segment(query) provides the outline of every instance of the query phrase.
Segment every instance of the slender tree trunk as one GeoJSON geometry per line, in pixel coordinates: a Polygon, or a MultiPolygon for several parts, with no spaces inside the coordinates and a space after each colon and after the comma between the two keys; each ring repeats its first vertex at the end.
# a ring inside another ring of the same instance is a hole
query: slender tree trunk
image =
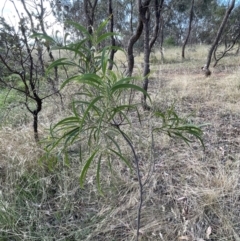
{"type": "Polygon", "coordinates": [[[182,57],[184,60],[185,56],[185,48],[187,44],[191,31],[193,18],[193,15],[194,11],[193,13],[194,5],[194,0],[192,0],[189,19],[189,24],[187,36],[182,47],[182,57]]]}
{"type": "MultiPolygon", "coordinates": [[[[98,0],[94,0],[94,2],[92,5],[91,0],[84,0],[84,9],[85,15],[87,22],[86,21],[87,27],[89,34],[92,34],[93,32],[93,28],[95,13],[95,9],[97,5],[98,0]]],[[[89,48],[91,48],[92,47],[90,42],[87,44],[89,44],[89,48]]]]}
{"type": "MultiPolygon", "coordinates": [[[[147,91],[148,89],[148,85],[149,81],[148,76],[150,72],[150,35],[149,37],[150,29],[149,31],[150,25],[150,18],[149,5],[151,1],[152,0],[147,0],[142,3],[142,1],[140,0],[138,0],[138,7],[141,20],[143,22],[144,36],[144,59],[143,82],[143,89],[147,91]]],[[[143,95],[142,101],[142,105],[144,110],[148,110],[150,109],[146,102],[146,95],[143,95]]]]}
{"type": "Polygon", "coordinates": [[[160,44],[159,49],[160,47],[161,61],[162,65],[164,62],[164,52],[163,48],[164,32],[164,22],[163,18],[161,18],[160,23],[160,31],[159,29],[160,35],[160,44]]]}
{"type": "Polygon", "coordinates": [[[127,48],[127,54],[128,64],[128,68],[127,72],[128,76],[132,76],[134,65],[134,61],[133,48],[135,43],[137,42],[141,35],[143,30],[143,24],[141,20],[140,16],[139,16],[137,28],[135,34],[130,37],[127,48]]]}
{"type": "Polygon", "coordinates": [[[133,0],[131,0],[130,3],[130,27],[131,33],[133,36],[133,0]]]}
{"type": "MultiPolygon", "coordinates": [[[[36,80],[34,76],[34,60],[33,58],[31,49],[29,45],[27,35],[26,37],[26,32],[25,28],[22,24],[21,26],[21,30],[24,41],[25,46],[29,57],[29,62],[30,62],[28,70],[29,78],[28,76],[28,81],[26,81],[26,73],[23,74],[24,81],[22,82],[26,83],[29,82],[29,88],[27,84],[25,84],[25,93],[26,101],[29,97],[36,102],[36,108],[35,110],[31,110],[28,105],[27,100],[25,104],[28,110],[33,116],[33,123],[34,137],[37,143],[39,141],[38,130],[38,115],[39,113],[42,109],[42,100],[39,96],[38,90],[36,87],[37,85],[36,80]]],[[[24,8],[28,15],[31,21],[30,20],[32,30],[34,30],[34,27],[32,18],[26,7],[25,2],[24,0],[21,0],[22,3],[24,8]]],[[[14,5],[16,10],[18,14],[20,19],[21,19],[18,11],[15,5],[14,3],[14,5]]],[[[38,43],[38,41],[36,38],[36,42],[38,43]]]]}
{"type": "MultiPolygon", "coordinates": [[[[144,65],[143,78],[144,76],[143,85],[143,89],[147,91],[148,89],[149,80],[148,76],[150,72],[150,42],[149,37],[150,29],[149,31],[150,25],[150,17],[149,8],[145,15],[145,19],[143,24],[144,26],[144,65]]],[[[146,95],[144,95],[143,98],[143,108],[145,109],[149,109],[146,102],[146,95]]]]}
{"type": "Polygon", "coordinates": [[[206,71],[209,71],[209,68],[214,50],[218,44],[219,41],[221,37],[223,30],[232,11],[235,5],[235,0],[232,0],[231,3],[227,9],[221,24],[219,28],[215,39],[210,49],[207,57],[207,61],[205,67],[204,67],[206,71]]]}
{"type": "Polygon", "coordinates": [[[150,48],[150,52],[152,48],[155,43],[158,36],[159,31],[160,27],[160,19],[161,13],[163,6],[164,0],[155,0],[154,6],[155,14],[155,23],[153,31],[153,34],[149,44],[150,48]]]}
{"type": "MultiPolygon", "coordinates": [[[[113,32],[114,28],[114,18],[112,6],[112,0],[109,0],[109,8],[110,24],[110,32],[113,32]]],[[[116,51],[113,49],[111,49],[110,56],[110,58],[109,56],[110,60],[108,68],[110,70],[112,70],[113,66],[114,55],[116,51]]],[[[116,44],[115,37],[113,36],[111,36],[111,45],[113,48],[116,44]]]]}
{"type": "MultiPolygon", "coordinates": [[[[155,20],[155,24],[152,37],[150,41],[150,19],[151,15],[149,5],[151,1],[151,0],[150,1],[146,1],[142,4],[140,0],[139,2],[140,6],[139,5],[139,10],[144,29],[144,70],[143,74],[144,78],[143,83],[143,88],[146,92],[148,89],[149,80],[148,76],[150,72],[150,56],[151,50],[157,38],[159,30],[160,16],[163,5],[164,0],[159,1],[157,0],[154,1],[155,20]],[[143,12],[143,9],[145,9],[145,12],[143,12]]],[[[150,109],[146,102],[146,95],[143,95],[142,103],[143,107],[143,109],[148,110],[150,109]]]]}
{"type": "Polygon", "coordinates": [[[38,115],[41,110],[42,106],[42,100],[39,99],[39,102],[37,102],[37,106],[36,110],[33,111],[33,121],[34,137],[36,142],[40,141],[39,140],[38,129],[38,115]]]}

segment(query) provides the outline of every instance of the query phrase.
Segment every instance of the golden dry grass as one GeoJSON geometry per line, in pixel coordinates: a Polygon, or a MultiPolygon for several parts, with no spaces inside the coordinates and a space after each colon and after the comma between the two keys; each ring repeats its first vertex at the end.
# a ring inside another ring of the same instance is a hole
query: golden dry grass
{"type": "MultiPolygon", "coordinates": [[[[203,128],[205,151],[197,142],[188,147],[183,143],[160,134],[154,136],[154,145],[152,145],[148,125],[157,124],[155,119],[146,118],[142,126],[136,125],[129,130],[139,157],[143,182],[150,175],[150,179],[144,187],[144,199],[141,220],[141,240],[164,241],[182,240],[193,241],[240,241],[240,226],[239,222],[240,210],[239,168],[240,164],[240,69],[239,56],[228,56],[215,68],[210,78],[205,78],[200,69],[204,63],[207,52],[207,46],[197,46],[186,51],[187,58],[183,63],[178,57],[180,52],[179,48],[165,50],[165,64],[160,64],[159,54],[155,53],[155,63],[152,67],[149,90],[153,101],[153,105],[162,110],[168,109],[174,102],[176,111],[183,116],[188,116],[189,120],[195,123],[210,123],[203,128]]],[[[127,241],[136,239],[136,222],[139,193],[139,188],[135,174],[130,172],[119,160],[114,160],[111,173],[107,171],[107,164],[103,163],[101,178],[104,197],[99,194],[95,184],[95,168],[91,169],[87,177],[85,189],[79,187],[79,175],[81,168],[76,149],[72,150],[69,164],[64,154],[56,150],[55,155],[44,157],[43,152],[44,143],[38,145],[34,144],[31,131],[31,123],[18,128],[2,127],[0,134],[0,240],[78,240],[101,241],[112,240],[127,241]],[[37,162],[41,156],[41,162],[37,162]]],[[[46,137],[49,125],[69,114],[67,105],[63,111],[56,97],[47,103],[40,118],[40,134],[46,137]],[[51,101],[57,104],[51,106],[51,101]]],[[[68,102],[73,90],[67,89],[64,95],[64,101],[68,102]]],[[[123,141],[121,145],[131,158],[130,150],[123,141]]],[[[140,71],[137,63],[135,72],[140,71]]],[[[123,56],[118,57],[124,62],[123,56]]],[[[139,56],[137,62],[142,62],[139,56]]]]}

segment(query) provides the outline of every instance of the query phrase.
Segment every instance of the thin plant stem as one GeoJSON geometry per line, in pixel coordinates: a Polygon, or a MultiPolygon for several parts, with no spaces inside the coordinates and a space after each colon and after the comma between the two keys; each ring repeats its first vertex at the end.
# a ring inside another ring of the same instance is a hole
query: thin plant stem
{"type": "Polygon", "coordinates": [[[116,125],[117,128],[127,143],[131,149],[134,156],[134,158],[136,166],[137,175],[139,187],[139,203],[137,217],[137,235],[136,240],[138,241],[139,239],[141,220],[141,212],[143,201],[143,186],[141,178],[139,164],[139,160],[137,156],[134,148],[131,142],[125,133],[120,129],[119,125],[116,125]]]}

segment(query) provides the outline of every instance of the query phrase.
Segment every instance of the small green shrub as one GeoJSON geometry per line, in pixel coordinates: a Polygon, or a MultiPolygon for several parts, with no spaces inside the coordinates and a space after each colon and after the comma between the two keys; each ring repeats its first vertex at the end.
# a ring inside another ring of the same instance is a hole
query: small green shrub
{"type": "Polygon", "coordinates": [[[172,36],[169,37],[164,40],[164,45],[167,46],[171,47],[176,45],[175,38],[172,36]]]}
{"type": "MultiPolygon", "coordinates": [[[[70,23],[85,35],[85,38],[79,42],[69,44],[60,48],[72,52],[75,56],[75,60],[70,60],[66,58],[57,60],[51,64],[48,71],[57,66],[68,65],[78,67],[80,73],[67,79],[62,85],[62,89],[69,83],[74,81],[81,86],[81,91],[77,94],[78,98],[73,101],[72,106],[72,115],[58,122],[51,130],[51,135],[47,150],[52,151],[55,147],[60,145],[65,149],[77,143],[80,149],[80,161],[83,165],[82,172],[80,176],[80,182],[82,187],[89,168],[92,163],[96,161],[97,170],[96,181],[100,192],[100,177],[101,163],[104,158],[108,159],[108,156],[114,156],[121,159],[127,165],[132,169],[132,165],[124,153],[117,139],[121,139],[126,142],[134,154],[134,150],[133,141],[127,132],[128,128],[131,128],[132,122],[130,119],[130,114],[135,112],[140,125],[143,117],[140,115],[141,102],[140,98],[133,98],[132,94],[145,94],[151,103],[150,97],[144,89],[133,83],[139,78],[129,77],[124,77],[116,67],[114,71],[108,69],[108,56],[112,46],[104,47],[99,49],[99,44],[106,39],[114,34],[112,33],[101,33],[108,21],[104,21],[92,35],[81,25],[74,23],[70,23]],[[82,159],[82,147],[84,147],[85,153],[89,153],[87,160],[82,159]]],[[[188,123],[177,115],[173,107],[164,113],[160,111],[156,110],[150,113],[151,118],[159,118],[160,126],[156,126],[152,127],[152,133],[161,131],[172,137],[179,137],[187,143],[192,141],[189,135],[197,138],[202,142],[201,135],[202,133],[200,128],[194,125],[188,123]]],[[[114,49],[120,50],[118,47],[114,49]]],[[[137,161],[135,156],[135,163],[137,161]]]]}
{"type": "MultiPolygon", "coordinates": [[[[56,66],[67,65],[73,66],[79,68],[79,74],[68,78],[62,85],[62,89],[70,82],[74,81],[81,86],[80,91],[72,104],[72,115],[63,119],[51,128],[50,140],[46,150],[51,153],[55,147],[61,146],[64,152],[71,146],[76,145],[79,147],[79,158],[82,169],[80,176],[80,184],[82,188],[91,165],[96,167],[96,184],[100,193],[103,193],[101,187],[101,170],[104,160],[108,160],[109,171],[111,172],[111,165],[114,165],[114,160],[120,160],[128,166],[130,170],[135,170],[139,184],[140,199],[138,213],[137,238],[139,235],[143,186],[139,165],[139,158],[136,151],[135,141],[130,135],[129,130],[133,130],[133,125],[137,125],[141,129],[142,122],[146,117],[145,113],[141,113],[141,98],[137,97],[133,98],[133,93],[137,96],[145,94],[151,104],[151,99],[148,93],[142,88],[133,82],[142,78],[127,77],[123,76],[116,66],[114,71],[108,69],[109,58],[108,57],[111,46],[101,48],[97,51],[100,43],[113,34],[109,33],[102,34],[102,30],[106,27],[107,21],[104,21],[99,27],[91,36],[84,27],[73,22],[73,26],[82,31],[86,38],[78,42],[60,48],[73,52],[75,56],[75,60],[61,59],[57,60],[50,65],[49,71],[56,66]],[[131,150],[132,158],[130,159],[125,147],[125,144],[131,150]],[[132,121],[131,115],[134,113],[136,117],[136,121],[132,121]]],[[[194,141],[192,137],[197,138],[203,144],[201,137],[202,132],[199,126],[196,126],[179,117],[173,107],[164,112],[157,110],[152,110],[148,115],[150,119],[157,119],[155,126],[150,127],[150,136],[156,135],[160,132],[174,138],[180,138],[188,144],[194,141]]]]}

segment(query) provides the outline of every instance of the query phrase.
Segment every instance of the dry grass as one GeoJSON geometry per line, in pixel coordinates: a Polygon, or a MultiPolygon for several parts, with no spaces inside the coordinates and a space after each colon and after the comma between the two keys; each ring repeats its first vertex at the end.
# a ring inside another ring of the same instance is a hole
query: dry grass
{"type": "MultiPolygon", "coordinates": [[[[153,65],[149,91],[152,97],[154,106],[164,110],[174,103],[178,113],[184,116],[193,115],[188,118],[195,123],[209,123],[204,129],[205,151],[198,143],[194,143],[189,147],[179,141],[170,139],[162,134],[155,135],[152,147],[148,125],[155,124],[156,120],[147,118],[141,127],[135,124],[129,132],[139,155],[143,181],[150,174],[150,179],[144,187],[144,199],[141,222],[141,241],[154,240],[169,241],[176,240],[199,241],[207,240],[216,241],[240,241],[240,193],[239,184],[240,148],[240,78],[239,57],[231,56],[225,58],[215,69],[211,77],[205,78],[200,69],[205,60],[207,47],[199,46],[187,51],[186,55],[188,59],[182,63],[177,57],[180,49],[165,49],[166,63],[153,65]]],[[[136,239],[136,224],[139,190],[134,171],[132,175],[121,162],[115,159],[111,174],[103,162],[102,177],[103,197],[98,192],[94,180],[95,168],[91,169],[87,178],[85,189],[79,188],[79,175],[81,168],[76,148],[71,151],[70,160],[56,149],[56,155],[45,157],[43,151],[44,143],[37,145],[33,142],[31,124],[27,124],[17,128],[3,127],[0,131],[0,240],[78,240],[101,241],[112,240],[127,241],[136,239]]],[[[69,114],[69,109],[62,110],[59,101],[55,98],[46,104],[41,117],[41,135],[47,136],[46,128],[52,123],[69,114]],[[51,105],[51,101],[56,105],[51,105]]],[[[65,101],[73,91],[69,89],[64,94],[65,101]]],[[[122,148],[130,155],[130,149],[122,142],[122,148]]],[[[155,62],[160,61],[158,53],[155,53],[155,62]]]]}

